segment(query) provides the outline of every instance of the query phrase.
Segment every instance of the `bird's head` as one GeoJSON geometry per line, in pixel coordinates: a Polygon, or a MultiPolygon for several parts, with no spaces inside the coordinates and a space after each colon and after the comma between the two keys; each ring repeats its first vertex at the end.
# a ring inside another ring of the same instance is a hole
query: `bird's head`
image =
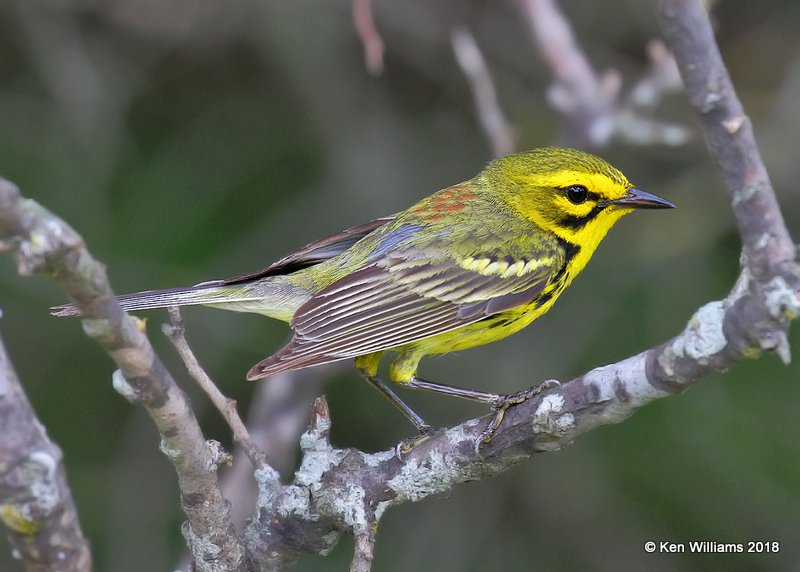
{"type": "Polygon", "coordinates": [[[620,171],[596,156],[574,149],[542,148],[510,155],[492,162],[485,172],[487,183],[509,207],[541,228],[552,233],[569,242],[593,249],[620,218],[636,209],[675,208],[672,203],[657,196],[635,188],[620,171]]]}

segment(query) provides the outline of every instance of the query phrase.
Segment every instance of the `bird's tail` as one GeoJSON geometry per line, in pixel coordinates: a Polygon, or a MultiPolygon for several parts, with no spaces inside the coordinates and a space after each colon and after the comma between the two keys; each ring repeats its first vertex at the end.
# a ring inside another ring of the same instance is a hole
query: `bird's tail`
{"type": "MultiPolygon", "coordinates": [[[[280,319],[289,320],[295,309],[309,297],[288,284],[279,281],[261,281],[258,287],[248,287],[242,284],[227,284],[218,280],[203,283],[189,287],[154,290],[122,295],[117,298],[122,310],[131,311],[190,305],[207,305],[229,310],[259,313],[280,319]]],[[[51,308],[51,314],[60,317],[80,315],[80,311],[72,303],[51,308]]]]}

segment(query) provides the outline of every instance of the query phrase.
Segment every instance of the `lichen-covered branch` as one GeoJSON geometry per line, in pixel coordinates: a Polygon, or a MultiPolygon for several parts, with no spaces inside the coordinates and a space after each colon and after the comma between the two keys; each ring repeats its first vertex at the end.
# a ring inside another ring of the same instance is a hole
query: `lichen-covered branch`
{"type": "Polygon", "coordinates": [[[187,397],[178,387],[155,353],[143,330],[143,323],[122,312],[108,283],[104,266],[93,259],[79,235],[65,223],[32,200],[24,199],[13,184],[0,177],[0,246],[15,258],[20,274],[44,273],[53,277],[81,311],[84,331],[105,349],[120,369],[114,376],[114,387],[130,401],[142,405],[153,420],[161,436],[161,448],[176,468],[183,507],[188,519],[184,531],[199,570],[235,570],[241,567],[244,555],[241,543],[228,515],[228,507],[218,488],[215,450],[206,443],[187,397]]]}
{"type": "MultiPolygon", "coordinates": [[[[281,472],[290,470],[296,466],[298,436],[302,433],[308,419],[308,411],[315,397],[319,395],[324,384],[332,379],[335,374],[351,366],[346,361],[328,365],[278,374],[270,379],[268,383],[255,384],[254,393],[246,417],[247,429],[258,447],[267,455],[271,467],[281,472]]],[[[242,449],[237,447],[234,451],[233,465],[221,475],[221,486],[224,496],[231,502],[231,514],[235,525],[239,525],[251,516],[257,493],[252,467],[242,449]]]]}
{"type": "Polygon", "coordinates": [[[705,8],[698,0],[659,0],[656,5],[659,21],[667,43],[673,51],[691,102],[697,113],[700,126],[711,155],[720,171],[735,215],[743,247],[743,263],[753,279],[748,282],[753,294],[750,312],[740,324],[761,348],[775,350],[786,363],[790,357],[786,324],[800,313],[798,251],[787,229],[771,183],[755,140],[751,123],[744,111],[718,49],[705,8]],[[770,319],[784,324],[783,328],[770,327],[770,319]],[[765,309],[770,317],[763,316],[765,309]]]}
{"type": "Polygon", "coordinates": [[[49,439],[43,426],[37,418],[24,392],[2,341],[0,341],[0,426],[2,430],[0,441],[0,519],[7,528],[8,537],[17,556],[29,571],[42,572],[54,570],[69,570],[79,572],[90,572],[92,568],[91,551],[80,526],[77,512],[68,486],[60,448],[49,439]]]}

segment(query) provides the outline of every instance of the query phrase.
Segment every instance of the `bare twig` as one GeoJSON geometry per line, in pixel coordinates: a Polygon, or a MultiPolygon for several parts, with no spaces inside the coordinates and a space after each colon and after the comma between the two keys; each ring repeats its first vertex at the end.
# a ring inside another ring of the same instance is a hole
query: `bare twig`
{"type": "Polygon", "coordinates": [[[190,375],[198,384],[225,419],[232,431],[234,439],[244,450],[256,469],[267,469],[267,458],[264,452],[255,444],[237,410],[237,404],[235,400],[225,397],[201,366],[186,340],[183,321],[178,307],[170,307],[169,312],[171,323],[162,325],[162,329],[178,352],[190,375]]]}
{"type": "Polygon", "coordinates": [[[603,146],[612,137],[614,130],[612,118],[614,106],[621,84],[619,73],[610,70],[601,75],[596,73],[576,40],[568,21],[554,0],[519,0],[520,7],[529,25],[540,52],[554,75],[555,82],[548,92],[549,102],[566,119],[567,139],[593,147],[603,146]]]}
{"type": "Polygon", "coordinates": [[[458,63],[469,83],[478,117],[482,128],[491,143],[493,153],[495,157],[507,155],[515,150],[516,142],[515,132],[508,122],[499,104],[495,87],[492,78],[480,49],[472,34],[466,27],[461,26],[453,29],[451,33],[451,43],[458,63]]]}
{"type": "Polygon", "coordinates": [[[647,52],[650,63],[648,71],[634,86],[630,91],[628,95],[631,104],[641,108],[654,109],[659,105],[666,94],[681,92],[683,85],[675,59],[662,41],[654,39],[647,43],[647,52]]]}
{"type": "Polygon", "coordinates": [[[352,0],[352,11],[354,24],[359,37],[363,45],[366,67],[369,73],[374,76],[378,76],[383,72],[384,66],[384,44],[375,24],[372,13],[371,0],[352,0]]]}
{"type": "Polygon", "coordinates": [[[238,535],[229,518],[227,503],[220,493],[217,481],[215,453],[206,443],[186,395],[180,390],[155,353],[143,331],[143,323],[122,312],[108,282],[103,265],[93,259],[77,233],[61,220],[32,200],[22,198],[14,185],[0,178],[0,238],[2,249],[10,251],[16,260],[19,273],[23,275],[39,272],[51,275],[67,293],[81,312],[84,331],[106,350],[119,368],[114,376],[114,387],[130,401],[144,407],[157,427],[162,438],[161,449],[175,466],[182,495],[182,507],[188,519],[184,532],[199,570],[236,570],[242,565],[244,554],[238,535]]]}
{"type": "Polygon", "coordinates": [[[554,82],[548,93],[550,103],[565,119],[565,132],[562,136],[562,144],[585,146],[598,148],[607,144],[615,137],[634,144],[680,146],[690,140],[690,131],[682,126],[658,121],[642,115],[644,109],[653,109],[663,96],[678,89],[680,84],[671,56],[661,43],[654,40],[648,47],[651,64],[647,73],[635,86],[627,97],[620,98],[621,77],[614,69],[600,73],[595,71],[572,31],[571,25],[559,8],[556,0],[517,0],[539,49],[554,78],[554,82]]]}
{"type": "Polygon", "coordinates": [[[71,570],[78,572],[90,572],[92,568],[90,548],[80,526],[76,509],[66,479],[61,450],[50,440],[27,399],[1,340],[0,343],[0,425],[3,429],[0,441],[0,519],[8,529],[8,537],[18,557],[30,571],[71,570]]]}
{"type": "Polygon", "coordinates": [[[682,91],[683,86],[676,63],[666,46],[660,40],[652,40],[647,44],[647,49],[650,65],[645,75],[639,79],[621,103],[618,103],[615,121],[616,136],[629,143],[639,145],[663,145],[671,147],[678,147],[687,143],[693,138],[690,129],[682,125],[651,119],[645,113],[654,111],[666,95],[682,91]]]}

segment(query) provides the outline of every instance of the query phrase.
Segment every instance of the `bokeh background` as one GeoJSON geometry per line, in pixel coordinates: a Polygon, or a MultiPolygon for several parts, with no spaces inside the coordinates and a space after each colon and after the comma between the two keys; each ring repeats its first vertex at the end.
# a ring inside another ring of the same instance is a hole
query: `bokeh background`
{"type": "MultiPolygon", "coordinates": [[[[523,149],[555,142],[563,122],[545,98],[552,79],[516,2],[374,0],[374,17],[386,47],[383,75],[368,74],[348,1],[312,0],[171,1],[149,0],[3,0],[0,8],[0,173],[73,225],[106,265],[116,292],[191,284],[253,270],[318,236],[399,210],[439,188],[472,177],[493,155],[476,117],[469,86],[454,57],[449,35],[455,25],[468,26],[485,56],[503,108],[523,149]]],[[[458,486],[449,496],[391,509],[382,519],[374,570],[747,570],[800,570],[800,368],[767,356],[704,380],[685,394],[649,405],[625,423],[595,431],[558,454],[542,455],[492,480],[458,486]],[[779,554],[649,555],[642,548],[645,541],[780,541],[779,554]]],[[[611,142],[599,151],[641,187],[671,199],[678,210],[635,214],[613,231],[590,265],[549,315],[508,341],[424,362],[424,377],[509,392],[550,376],[566,380],[596,366],[623,358],[676,334],[699,305],[726,295],[738,272],[739,243],[724,191],[694,125],[686,99],[678,93],[663,101],[652,116],[690,129],[692,141],[676,147],[611,142]]],[[[0,260],[0,331],[48,434],[64,449],[69,480],[100,571],[172,570],[182,558],[181,516],[173,470],[158,451],[158,436],[142,410],[131,406],[110,388],[111,361],[81,333],[79,321],[52,319],[47,309],[65,298],[49,279],[17,277],[11,260],[0,260]]],[[[795,0],[722,0],[713,11],[721,49],[753,123],[790,229],[800,238],[800,164],[796,137],[800,129],[800,3],[795,0]]],[[[242,380],[247,369],[287,340],[287,327],[260,317],[190,308],[184,312],[190,341],[210,373],[246,410],[257,387],[242,380]]],[[[624,92],[647,71],[645,45],[659,33],[650,3],[628,0],[589,3],[571,0],[561,3],[594,67],[620,71],[624,92]]],[[[335,444],[381,451],[410,434],[410,426],[347,368],[326,372],[335,444]]],[[[164,359],[186,388],[210,437],[231,442],[224,425],[194,388],[157,327],[167,315],[151,311],[149,330],[164,359]]],[[[443,426],[486,412],[460,400],[403,393],[428,420],[443,426]]],[[[303,557],[295,570],[347,570],[353,543],[346,538],[328,557],[303,557]]],[[[0,539],[0,570],[21,570],[0,539]]],[[[800,353],[798,327],[790,335],[794,354],[800,353]]]]}

